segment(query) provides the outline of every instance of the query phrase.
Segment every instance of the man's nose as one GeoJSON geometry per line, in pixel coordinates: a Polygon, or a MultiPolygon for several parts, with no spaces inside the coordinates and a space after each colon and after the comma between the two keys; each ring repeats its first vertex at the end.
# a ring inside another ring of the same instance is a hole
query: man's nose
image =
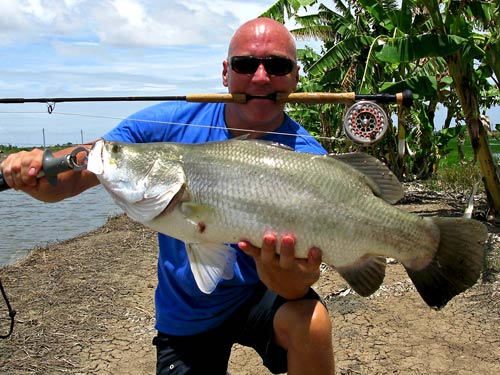
{"type": "Polygon", "coordinates": [[[263,64],[264,63],[260,63],[258,67],[253,76],[253,79],[256,80],[268,80],[270,79],[270,75],[267,72],[263,64]]]}

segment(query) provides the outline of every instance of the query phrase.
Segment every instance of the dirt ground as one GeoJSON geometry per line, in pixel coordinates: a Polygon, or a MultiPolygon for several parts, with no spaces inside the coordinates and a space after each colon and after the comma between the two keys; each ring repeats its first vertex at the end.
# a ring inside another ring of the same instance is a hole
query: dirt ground
{"type": "MultiPolygon", "coordinates": [[[[112,219],[103,227],[74,239],[34,250],[28,258],[14,265],[0,269],[0,276],[12,304],[17,311],[14,333],[9,339],[0,340],[0,374],[153,374],[155,367],[155,352],[151,342],[154,332],[154,311],[153,298],[156,279],[156,235],[122,215],[112,219]]],[[[475,286],[453,300],[440,312],[431,309],[421,300],[400,264],[389,264],[384,285],[372,297],[364,298],[354,294],[334,271],[325,267],[320,280],[315,287],[327,302],[333,326],[337,374],[419,374],[500,375],[500,227],[489,222],[489,239],[487,244],[485,268],[482,277],[475,286]]],[[[445,194],[426,191],[412,185],[400,207],[420,215],[461,216],[466,205],[466,198],[459,194],[445,194]]],[[[234,346],[229,366],[230,375],[269,375],[258,357],[251,349],[234,346]]],[[[7,308],[0,299],[0,336],[8,330],[7,308]]],[[[475,217],[484,217],[484,198],[476,203],[475,217]]]]}

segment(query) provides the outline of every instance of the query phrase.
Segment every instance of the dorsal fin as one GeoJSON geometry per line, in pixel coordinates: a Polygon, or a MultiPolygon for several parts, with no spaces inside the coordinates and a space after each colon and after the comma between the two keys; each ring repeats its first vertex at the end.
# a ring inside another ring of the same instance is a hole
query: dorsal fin
{"type": "Polygon", "coordinates": [[[362,152],[353,152],[355,153],[335,154],[330,154],[329,156],[346,164],[357,170],[367,178],[367,183],[370,187],[375,195],[383,199],[389,203],[394,204],[404,197],[404,191],[401,184],[397,178],[384,163],[374,157],[362,152]]]}

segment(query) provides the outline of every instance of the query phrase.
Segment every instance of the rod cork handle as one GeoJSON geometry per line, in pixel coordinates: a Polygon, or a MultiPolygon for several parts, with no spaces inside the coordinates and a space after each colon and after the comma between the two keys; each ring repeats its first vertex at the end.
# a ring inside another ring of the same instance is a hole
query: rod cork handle
{"type": "Polygon", "coordinates": [[[238,103],[243,104],[247,102],[247,98],[246,94],[242,93],[213,94],[208,94],[190,94],[185,96],[185,100],[188,102],[216,103],[221,103],[219,102],[228,103],[238,103]]]}
{"type": "Polygon", "coordinates": [[[338,93],[312,92],[303,92],[299,93],[292,93],[288,94],[284,93],[277,93],[276,99],[278,102],[299,103],[316,104],[329,103],[352,104],[356,99],[356,95],[354,92],[338,93]]]}

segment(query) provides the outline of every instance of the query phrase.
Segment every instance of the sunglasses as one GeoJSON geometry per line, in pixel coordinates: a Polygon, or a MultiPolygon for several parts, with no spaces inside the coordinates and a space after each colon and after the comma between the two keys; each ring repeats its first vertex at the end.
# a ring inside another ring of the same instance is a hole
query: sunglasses
{"type": "Polygon", "coordinates": [[[250,56],[234,56],[229,58],[229,64],[234,72],[241,74],[254,74],[262,63],[268,75],[283,76],[289,74],[293,69],[296,63],[287,58],[274,56],[261,58],[250,56]]]}

